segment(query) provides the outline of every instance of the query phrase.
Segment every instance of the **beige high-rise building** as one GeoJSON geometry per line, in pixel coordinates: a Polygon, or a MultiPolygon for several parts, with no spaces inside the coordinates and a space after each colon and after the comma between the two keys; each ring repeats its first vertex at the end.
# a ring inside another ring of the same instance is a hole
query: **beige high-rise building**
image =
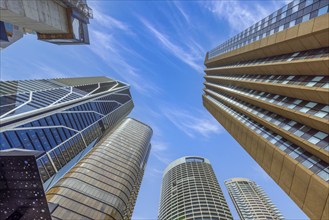
{"type": "Polygon", "coordinates": [[[226,180],[225,184],[234,205],[236,209],[241,220],[253,220],[251,219],[264,220],[271,219],[278,220],[282,220],[284,219],[281,213],[266,194],[262,188],[253,181],[245,178],[231,178],[233,179],[226,180]]]}
{"type": "Polygon", "coordinates": [[[292,2],[253,25],[207,53],[205,61],[206,68],[205,85],[203,97],[203,104],[209,111],[272,178],[311,219],[329,219],[329,165],[329,122],[329,24],[328,1],[311,0],[297,1],[292,2]]]}
{"type": "Polygon", "coordinates": [[[232,216],[226,201],[217,180],[209,160],[205,158],[192,156],[186,156],[178,159],[169,164],[165,170],[163,176],[160,204],[158,219],[161,220],[204,220],[208,219],[215,220],[233,220],[232,216]]]}

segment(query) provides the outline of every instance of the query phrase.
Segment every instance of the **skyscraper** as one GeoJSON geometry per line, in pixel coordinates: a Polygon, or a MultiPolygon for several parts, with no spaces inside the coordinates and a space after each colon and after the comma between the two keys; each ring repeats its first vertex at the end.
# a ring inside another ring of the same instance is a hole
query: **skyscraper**
{"type": "Polygon", "coordinates": [[[254,219],[275,219],[277,220],[284,219],[280,212],[272,202],[270,198],[266,194],[262,188],[253,181],[245,178],[231,178],[233,179],[226,180],[225,184],[228,190],[229,194],[241,220],[254,219]]]}
{"type": "Polygon", "coordinates": [[[200,157],[191,157],[182,157],[172,162],[164,171],[161,192],[161,196],[158,220],[178,219],[195,220],[211,219],[213,220],[220,219],[233,219],[223,194],[217,180],[210,163],[208,159],[200,157]]]}
{"type": "Polygon", "coordinates": [[[41,151],[43,153],[36,158],[39,169],[46,191],[75,164],[80,159],[93,148],[103,135],[106,135],[118,123],[129,114],[133,107],[128,85],[105,77],[84,77],[82,78],[73,78],[38,80],[6,81],[0,81],[1,125],[1,130],[0,134],[1,142],[1,150],[16,148],[41,151]]]}
{"type": "Polygon", "coordinates": [[[329,105],[329,78],[328,74],[329,46],[329,15],[328,10],[329,2],[325,0],[311,0],[301,1],[297,0],[288,4],[207,53],[205,61],[206,68],[205,85],[203,100],[204,105],[209,111],[257,162],[278,184],[311,219],[329,219],[328,199],[329,195],[329,138],[328,133],[329,105]]]}
{"type": "Polygon", "coordinates": [[[52,188],[47,193],[47,201],[58,205],[52,214],[53,219],[131,219],[131,217],[143,175],[145,166],[150,152],[150,140],[152,135],[152,131],[150,127],[133,119],[129,118],[124,120],[111,132],[106,136],[79,162],[52,188]]]}
{"type": "Polygon", "coordinates": [[[81,77],[72,78],[40,80],[6,81],[0,82],[1,124],[1,150],[0,156],[11,163],[1,165],[0,182],[6,186],[0,190],[4,199],[0,205],[0,213],[13,217],[24,217],[37,216],[44,219],[51,215],[53,219],[130,219],[138,193],[151,146],[150,141],[152,134],[152,128],[134,119],[128,118],[124,119],[134,107],[129,90],[129,85],[104,77],[81,77]],[[47,203],[46,199],[44,189],[47,193],[47,203]]]}

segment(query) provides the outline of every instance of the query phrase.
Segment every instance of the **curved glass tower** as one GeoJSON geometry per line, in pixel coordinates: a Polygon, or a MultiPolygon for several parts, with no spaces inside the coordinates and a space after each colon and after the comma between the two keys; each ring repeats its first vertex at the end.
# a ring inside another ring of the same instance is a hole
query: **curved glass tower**
{"type": "Polygon", "coordinates": [[[197,220],[210,219],[214,220],[225,219],[233,219],[223,194],[217,180],[210,163],[208,159],[200,157],[189,156],[180,158],[172,162],[165,170],[163,176],[159,213],[158,220],[190,219],[197,220]]]}
{"type": "Polygon", "coordinates": [[[151,148],[150,141],[152,134],[152,129],[148,126],[132,118],[127,118],[118,125],[115,130],[106,136],[80,161],[53,187],[47,193],[47,201],[58,205],[56,209],[52,212],[52,219],[113,219],[117,220],[124,219],[131,219],[131,217],[144,172],[145,167],[149,154],[151,148]]]}
{"type": "Polygon", "coordinates": [[[271,219],[280,220],[284,219],[281,213],[266,194],[262,188],[253,181],[245,178],[231,178],[233,179],[226,180],[225,184],[228,190],[229,194],[238,213],[241,220],[262,219],[266,220],[267,219],[271,219]]]}
{"type": "Polygon", "coordinates": [[[129,114],[133,107],[133,104],[129,90],[129,85],[111,79],[106,77],[82,77],[78,78],[67,78],[39,80],[0,81],[0,124],[1,128],[0,133],[1,145],[0,150],[14,149],[15,148],[21,149],[34,150],[42,152],[37,158],[38,166],[46,191],[97,143],[101,137],[109,132],[118,123],[129,114]]]}

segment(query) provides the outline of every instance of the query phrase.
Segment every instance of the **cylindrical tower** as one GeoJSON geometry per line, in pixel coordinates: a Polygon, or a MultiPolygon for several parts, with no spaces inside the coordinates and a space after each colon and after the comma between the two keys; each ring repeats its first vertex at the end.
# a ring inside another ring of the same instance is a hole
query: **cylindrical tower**
{"type": "Polygon", "coordinates": [[[250,219],[275,219],[279,220],[284,219],[281,213],[266,194],[262,188],[253,181],[245,178],[231,178],[233,179],[226,180],[225,184],[229,192],[229,194],[235,206],[241,220],[250,219]]]}
{"type": "Polygon", "coordinates": [[[118,125],[115,130],[106,136],[80,161],[68,172],[64,176],[56,185],[47,192],[47,201],[52,203],[58,205],[52,213],[52,219],[109,219],[122,220],[131,219],[132,213],[143,176],[146,162],[147,162],[151,146],[150,141],[152,134],[152,129],[148,126],[132,118],[127,118],[118,125]]]}
{"type": "Polygon", "coordinates": [[[207,219],[233,219],[223,194],[217,180],[210,163],[208,159],[200,157],[190,156],[186,156],[178,159],[172,162],[165,170],[163,176],[159,213],[158,220],[185,219],[192,219],[196,220],[207,219]]]}

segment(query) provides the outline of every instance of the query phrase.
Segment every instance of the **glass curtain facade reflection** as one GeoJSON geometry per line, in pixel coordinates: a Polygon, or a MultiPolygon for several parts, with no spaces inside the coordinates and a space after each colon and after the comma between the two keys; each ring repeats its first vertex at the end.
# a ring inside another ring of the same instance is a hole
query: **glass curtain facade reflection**
{"type": "Polygon", "coordinates": [[[229,194],[241,220],[261,219],[265,220],[269,219],[282,220],[284,219],[281,213],[266,194],[262,188],[253,181],[245,178],[231,178],[233,179],[226,180],[225,184],[228,190],[229,194]]]}
{"type": "Polygon", "coordinates": [[[328,76],[329,48],[329,25],[328,0],[298,0],[290,3],[231,39],[207,53],[205,61],[206,68],[205,85],[203,97],[203,104],[209,111],[260,165],[296,203],[311,219],[329,219],[329,212],[327,204],[329,193],[329,122],[329,80],[328,76]]]}
{"type": "Polygon", "coordinates": [[[79,162],[52,188],[47,193],[47,201],[59,205],[52,213],[52,219],[131,219],[134,206],[140,186],[144,171],[145,166],[151,149],[150,140],[152,135],[152,131],[150,127],[132,118],[126,118],[111,133],[106,136],[79,162]]]}
{"type": "Polygon", "coordinates": [[[133,104],[129,90],[129,86],[123,83],[104,77],[84,77],[80,78],[70,78],[39,80],[3,81],[0,82],[1,126],[1,150],[16,148],[41,151],[46,153],[36,159],[42,179],[46,190],[50,187],[97,143],[102,136],[106,134],[132,110],[133,104]]]}
{"type": "Polygon", "coordinates": [[[208,159],[200,157],[193,157],[180,158],[172,162],[164,171],[162,183],[160,205],[158,219],[163,220],[185,219],[188,220],[201,220],[210,219],[214,220],[227,219],[233,219],[225,199],[210,163],[208,159]]]}

